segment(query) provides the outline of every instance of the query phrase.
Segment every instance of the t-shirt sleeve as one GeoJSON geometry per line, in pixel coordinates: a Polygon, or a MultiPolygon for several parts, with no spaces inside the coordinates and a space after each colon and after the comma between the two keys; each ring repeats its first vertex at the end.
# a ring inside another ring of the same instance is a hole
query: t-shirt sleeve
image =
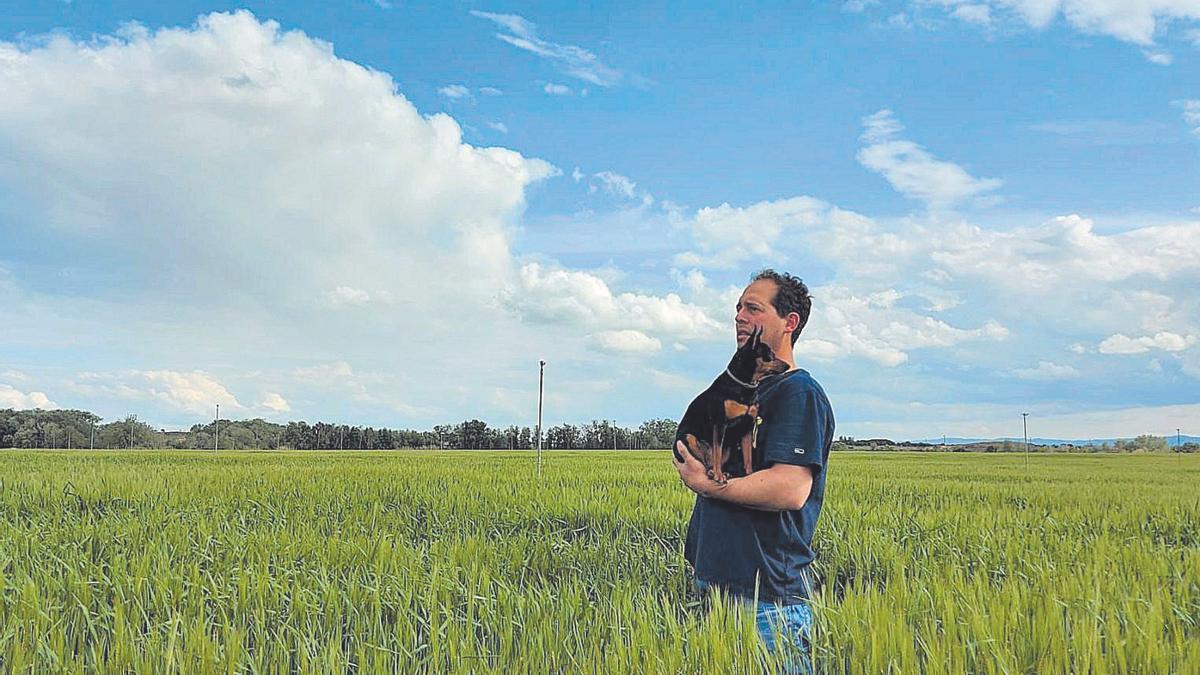
{"type": "Polygon", "coordinates": [[[768,409],[762,411],[765,442],[763,453],[764,464],[782,463],[812,467],[815,473],[824,465],[825,448],[831,439],[827,438],[828,420],[830,413],[828,404],[819,391],[809,388],[799,388],[793,391],[780,392],[778,397],[768,409]]]}

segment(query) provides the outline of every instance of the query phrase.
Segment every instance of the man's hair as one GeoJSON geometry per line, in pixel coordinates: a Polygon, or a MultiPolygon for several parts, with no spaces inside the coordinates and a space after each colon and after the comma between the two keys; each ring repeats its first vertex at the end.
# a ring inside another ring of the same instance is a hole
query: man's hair
{"type": "Polygon", "coordinates": [[[766,279],[775,282],[777,289],[771,302],[776,311],[782,317],[786,317],[788,313],[796,312],[799,316],[799,322],[796,329],[791,333],[791,339],[793,346],[798,339],[810,316],[812,300],[808,288],[801,279],[787,273],[779,273],[769,267],[760,271],[753,276],[751,283],[766,279]]]}

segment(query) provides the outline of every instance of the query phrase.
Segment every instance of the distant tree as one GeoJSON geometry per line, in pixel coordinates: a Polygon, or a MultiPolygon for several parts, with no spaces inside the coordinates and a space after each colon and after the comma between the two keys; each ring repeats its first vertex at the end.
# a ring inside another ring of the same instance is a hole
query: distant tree
{"type": "Polygon", "coordinates": [[[67,448],[87,448],[91,440],[92,427],[102,419],[90,412],[78,410],[28,410],[0,409],[0,447],[23,447],[32,448],[47,447],[51,445],[67,448]]]}
{"type": "Polygon", "coordinates": [[[437,446],[440,448],[448,448],[461,447],[461,443],[458,434],[458,429],[451,425],[438,425],[433,428],[437,439],[437,446]]]}
{"type": "Polygon", "coordinates": [[[583,435],[578,427],[567,423],[563,423],[547,430],[545,434],[545,446],[554,449],[573,449],[582,447],[584,439],[583,435]]]}
{"type": "Polygon", "coordinates": [[[128,416],[124,420],[112,422],[97,427],[95,447],[100,448],[122,449],[131,447],[138,448],[145,448],[162,447],[166,446],[164,437],[156,430],[132,416],[128,416]]]}
{"type": "Polygon", "coordinates": [[[642,446],[648,448],[658,448],[663,449],[670,448],[674,443],[678,425],[677,420],[661,418],[646,421],[638,428],[643,440],[642,446]]]}
{"type": "Polygon", "coordinates": [[[9,448],[14,446],[14,439],[18,430],[17,417],[11,409],[0,410],[0,447],[5,448],[9,448]]]}
{"type": "Polygon", "coordinates": [[[483,421],[476,419],[472,419],[462,422],[458,427],[459,445],[455,447],[474,449],[484,448],[489,446],[488,440],[488,425],[483,421]]]}
{"type": "Polygon", "coordinates": [[[1139,435],[1134,439],[1133,444],[1135,450],[1149,452],[1165,452],[1169,451],[1170,447],[1166,437],[1150,435],[1139,435]]]}

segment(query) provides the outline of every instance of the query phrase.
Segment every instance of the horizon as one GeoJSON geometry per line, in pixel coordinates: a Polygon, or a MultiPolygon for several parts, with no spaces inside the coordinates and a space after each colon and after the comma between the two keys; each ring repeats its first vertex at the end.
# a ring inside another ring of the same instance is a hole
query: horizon
{"type": "MultiPolygon", "coordinates": [[[[268,420],[262,417],[233,418],[225,416],[195,423],[191,426],[170,428],[157,426],[140,419],[134,413],[133,420],[148,427],[154,432],[168,434],[191,433],[196,426],[206,430],[215,421],[226,424],[261,422],[283,426],[292,424],[325,425],[337,428],[353,428],[430,433],[440,426],[460,426],[468,422],[481,421],[489,431],[503,432],[513,428],[534,432],[537,424],[516,424],[497,426],[476,416],[452,422],[443,420],[423,427],[401,427],[382,425],[378,426],[334,421],[301,419],[268,420]]],[[[892,438],[884,437],[856,437],[838,434],[834,442],[861,443],[878,440],[894,441],[898,444],[961,445],[994,442],[1023,442],[1024,438],[1020,436],[973,437],[969,436],[925,436],[892,438]]],[[[1031,445],[1095,443],[1103,443],[1134,439],[1143,436],[1165,438],[1169,447],[1200,441],[1200,437],[1183,434],[1181,429],[1177,429],[1175,434],[1151,433],[1106,437],[1071,436],[1055,437],[1029,435],[1028,440],[1031,445]]],[[[611,424],[622,432],[635,433],[640,427],[660,421],[677,422],[668,418],[655,418],[632,424],[620,424],[610,419],[595,418],[588,420],[562,420],[544,425],[547,433],[556,427],[567,425],[583,428],[599,423],[609,429],[611,424]]],[[[57,412],[95,414],[85,410],[56,408],[48,410],[36,409],[14,412],[52,413],[57,412]]],[[[99,418],[98,425],[121,424],[130,421],[128,416],[120,419],[99,418]]],[[[0,408],[0,412],[11,412],[14,410],[0,408]]]]}
{"type": "Polygon", "coordinates": [[[0,181],[0,407],[90,409],[110,420],[133,412],[157,428],[188,428],[220,410],[270,421],[328,418],[363,427],[422,428],[454,418],[533,427],[538,403],[538,359],[546,360],[545,428],[571,420],[673,420],[725,365],[734,345],[733,304],[752,273],[768,266],[801,276],[813,290],[813,314],[797,345],[797,363],[821,382],[833,405],[838,435],[860,438],[1022,437],[1022,412],[1039,438],[1129,438],[1200,429],[1200,87],[1200,3],[1160,7],[1132,0],[1060,2],[852,0],[814,7],[758,2],[745,11],[686,8],[443,5],[185,2],[47,3],[21,0],[0,21],[0,141],[7,149],[0,181]]]}

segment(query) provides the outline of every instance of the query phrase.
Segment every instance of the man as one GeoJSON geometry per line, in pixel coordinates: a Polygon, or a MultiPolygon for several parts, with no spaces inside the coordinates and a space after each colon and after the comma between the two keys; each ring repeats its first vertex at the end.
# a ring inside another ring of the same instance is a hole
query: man
{"type": "Polygon", "coordinates": [[[807,602],[813,590],[809,567],[815,556],[810,543],[824,497],[827,459],[834,433],[834,419],[828,400],[818,383],[805,371],[796,367],[793,348],[809,317],[812,300],[801,279],[767,269],[757,274],[739,297],[735,319],[736,337],[740,347],[757,327],[762,329],[762,338],[790,368],[787,372],[765,378],[758,384],[759,423],[754,444],[761,450],[762,463],[749,475],[719,483],[709,478],[703,465],[679,444],[680,461],[675,462],[681,481],[697,495],[688,531],[684,554],[694,569],[697,586],[703,594],[715,587],[745,602],[759,601],[756,610],[759,633],[770,652],[788,651],[776,641],[776,633],[800,649],[790,652],[789,672],[811,672],[807,643],[811,635],[812,613],[807,602]]]}

